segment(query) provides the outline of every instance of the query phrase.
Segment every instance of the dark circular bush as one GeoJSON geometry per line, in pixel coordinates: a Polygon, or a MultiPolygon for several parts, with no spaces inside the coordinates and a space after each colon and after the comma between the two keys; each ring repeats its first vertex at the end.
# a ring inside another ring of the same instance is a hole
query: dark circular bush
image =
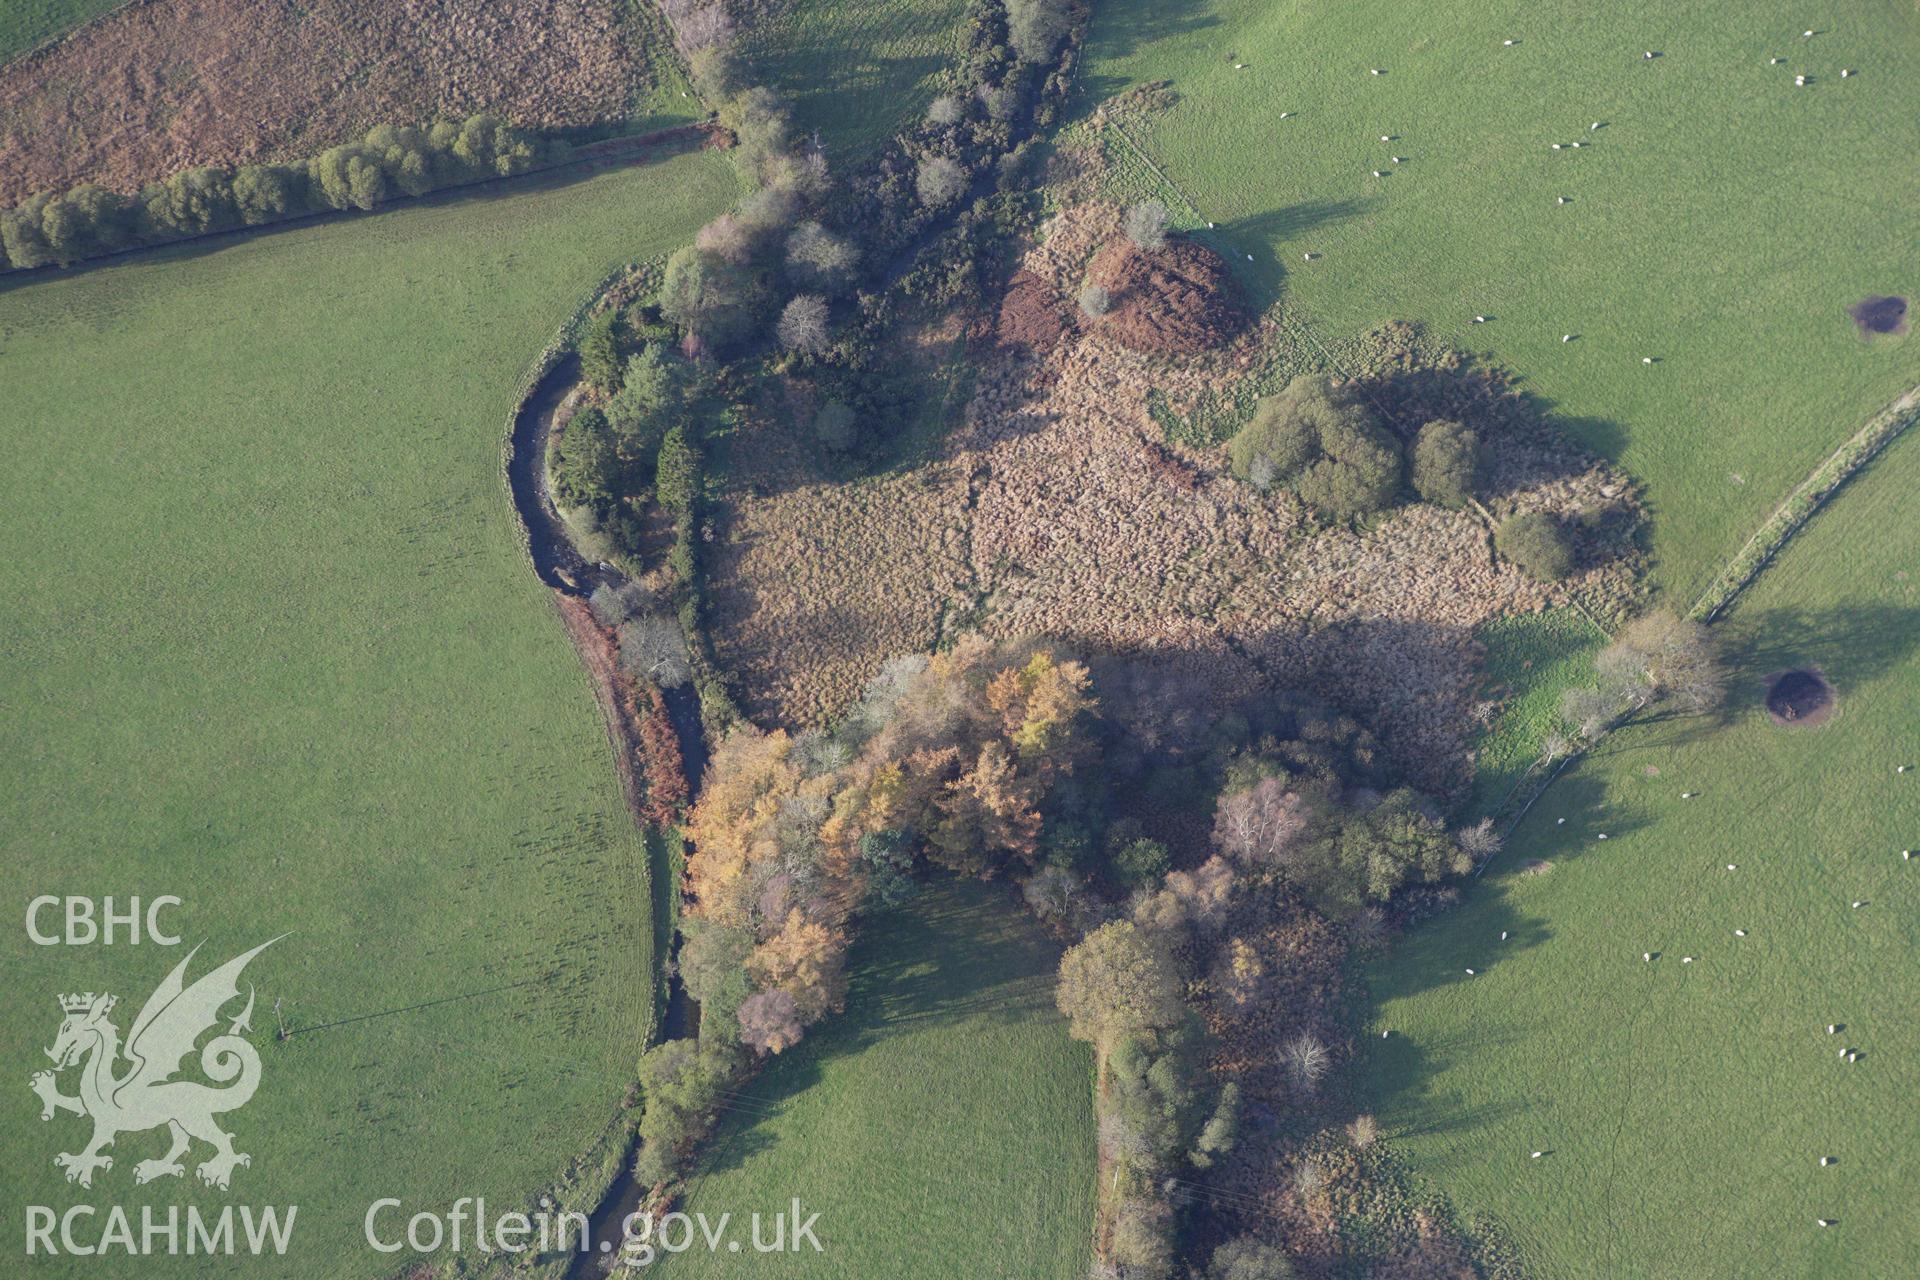
{"type": "Polygon", "coordinates": [[[1478,490],[1482,463],[1478,434],[1460,422],[1448,420],[1435,420],[1423,426],[1414,445],[1412,470],[1414,488],[1422,499],[1440,506],[1458,508],[1465,506],[1478,490]]]}
{"type": "Polygon", "coordinates": [[[1495,547],[1500,554],[1512,561],[1530,576],[1539,581],[1557,581],[1566,577],[1574,567],[1574,550],[1570,536],[1559,520],[1546,513],[1535,512],[1510,517],[1499,526],[1495,534],[1495,547]]]}
{"type": "Polygon", "coordinates": [[[1262,487],[1276,481],[1296,492],[1301,499],[1319,511],[1341,518],[1370,514],[1393,505],[1399,498],[1404,476],[1404,461],[1399,441],[1379,423],[1370,408],[1355,395],[1322,377],[1308,375],[1296,379],[1281,392],[1261,403],[1250,422],[1230,441],[1229,452],[1235,474],[1262,487]]]}

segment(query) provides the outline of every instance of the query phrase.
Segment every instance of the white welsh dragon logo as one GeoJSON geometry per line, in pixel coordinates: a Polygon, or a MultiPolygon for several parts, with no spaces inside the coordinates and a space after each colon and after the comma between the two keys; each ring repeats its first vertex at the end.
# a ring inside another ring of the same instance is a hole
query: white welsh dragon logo
{"type": "Polygon", "coordinates": [[[184,974],[198,947],[180,962],[147,1000],[132,1025],[124,1050],[128,1069],[115,1073],[122,1051],[118,1028],[108,1020],[117,998],[91,992],[60,997],[65,1018],[49,1054],[56,1068],[35,1073],[29,1082],[43,1102],[42,1121],[61,1110],[92,1118],[95,1131],[83,1150],[54,1157],[70,1181],[89,1188],[95,1169],[112,1169],[112,1158],[102,1153],[120,1134],[168,1126],[171,1145],[162,1158],[142,1160],[135,1167],[136,1183],[184,1173],[180,1158],[196,1138],[214,1147],[214,1154],[195,1169],[202,1183],[226,1190],[234,1167],[251,1163],[214,1120],[216,1115],[238,1109],[252,1098],[260,1081],[260,1055],[240,1033],[249,1030],[254,1000],[250,986],[245,1009],[200,1050],[200,1071],[224,1088],[214,1088],[196,1081],[171,1079],[204,1033],[218,1024],[220,1007],[239,997],[238,978],[247,964],[277,938],[243,954],[186,986],[184,974]],[[56,1072],[81,1064],[78,1096],[58,1092],[56,1072]]]}

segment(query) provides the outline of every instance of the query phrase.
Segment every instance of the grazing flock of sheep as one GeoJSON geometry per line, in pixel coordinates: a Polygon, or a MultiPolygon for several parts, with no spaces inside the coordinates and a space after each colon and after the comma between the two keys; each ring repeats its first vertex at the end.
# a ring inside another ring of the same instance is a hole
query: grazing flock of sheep
{"type": "MultiPolygon", "coordinates": [[[[1591,144],[1580,140],[1553,142],[1548,145],[1554,151],[1581,149],[1591,144]]],[[[1796,86],[1804,87],[1814,82],[1808,74],[1796,74],[1794,82],[1796,86]]],[[[1643,53],[1643,61],[1651,61],[1664,57],[1660,51],[1648,50],[1643,53]]],[[[1322,257],[1317,251],[1306,251],[1301,255],[1304,261],[1312,262],[1322,257]]],[[[1595,120],[1589,124],[1589,132],[1596,132],[1606,127],[1608,122],[1595,120]]],[[[1859,73],[1853,68],[1844,68],[1838,73],[1841,79],[1851,78],[1859,73]]],[[[1384,179],[1392,170],[1372,169],[1371,176],[1375,179],[1384,179]]],[[[1386,68],[1369,68],[1369,76],[1380,77],[1387,75],[1386,68]]],[[[1813,28],[1802,32],[1802,39],[1810,40],[1821,33],[1813,28]]],[[[1482,314],[1473,316],[1473,324],[1489,323],[1490,317],[1482,314]]],[[[1292,111],[1278,112],[1278,119],[1282,121],[1294,118],[1296,113],[1292,111]]],[[[1397,135],[1379,135],[1381,144],[1398,141],[1397,135]]],[[[1571,197],[1559,195],[1555,197],[1556,205],[1571,204],[1571,197]]],[[[1653,365],[1659,362],[1655,356],[1641,356],[1643,365],[1653,365]]],[[[1521,43],[1516,37],[1503,40],[1504,47],[1513,47],[1521,43]]],[[[1407,157],[1392,155],[1391,161],[1395,166],[1406,163],[1407,157]]],[[[1562,336],[1562,343],[1572,343],[1579,334],[1569,333],[1562,336]]],[[[1770,59],[1770,65],[1784,65],[1787,59],[1776,56],[1770,59]]],[[[1245,70],[1248,64],[1236,60],[1233,65],[1235,70],[1245,70]]],[[[1245,255],[1248,261],[1254,261],[1254,256],[1250,253],[1245,255]]]]}
{"type": "MultiPolygon", "coordinates": [[[[1864,1056],[1860,1050],[1850,1047],[1841,1047],[1837,1057],[1849,1063],[1857,1063],[1864,1056]]],[[[1820,1168],[1833,1167],[1839,1163],[1837,1156],[1821,1155],[1818,1162],[1820,1168]]],[[[1828,1023],[1824,1029],[1829,1036],[1837,1035],[1845,1030],[1845,1023],[1828,1023]]],[[[1653,964],[1661,954],[1653,951],[1642,951],[1641,956],[1643,964],[1653,964]]],[[[1850,909],[1858,910],[1870,905],[1867,899],[1855,899],[1850,902],[1850,909]]],[[[1828,1228],[1837,1224],[1837,1219],[1821,1217],[1816,1219],[1817,1225],[1828,1228]]],[[[1534,1150],[1529,1153],[1529,1159],[1540,1159],[1549,1154],[1549,1150],[1534,1150]]],[[[1684,800],[1696,799],[1701,793],[1696,791],[1683,791],[1679,797],[1684,800]]],[[[1915,853],[1914,849],[1902,849],[1901,854],[1903,861],[1911,861],[1915,853]]],[[[1747,928],[1736,928],[1731,931],[1736,938],[1749,937],[1747,928]]],[[[1896,774],[1906,775],[1912,766],[1903,764],[1896,766],[1896,774]]],[[[1463,972],[1470,977],[1479,976],[1475,967],[1466,967],[1463,972]]],[[[1501,942],[1509,941],[1510,931],[1504,930],[1498,935],[1501,942]]],[[[1680,958],[1683,965],[1693,963],[1696,957],[1690,955],[1680,958]]],[[[1726,863],[1726,872],[1736,872],[1739,864],[1726,863]]],[[[1601,841],[1609,839],[1608,833],[1600,832],[1594,837],[1601,841]]],[[[1382,1031],[1382,1039],[1389,1038],[1392,1033],[1390,1029],[1382,1031]]],[[[1556,820],[1558,825],[1564,825],[1567,820],[1563,817],[1556,820]]]]}

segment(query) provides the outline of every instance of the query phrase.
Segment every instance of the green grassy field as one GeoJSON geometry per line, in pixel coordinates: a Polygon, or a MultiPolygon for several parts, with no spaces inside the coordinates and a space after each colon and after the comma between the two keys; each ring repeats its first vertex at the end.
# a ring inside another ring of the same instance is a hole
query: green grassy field
{"type": "Polygon", "coordinates": [[[1413,11],[1391,0],[1224,0],[1170,7],[1151,0],[1103,0],[1096,10],[1083,85],[1091,102],[1132,84],[1170,77],[1180,101],[1137,139],[1193,203],[1262,299],[1280,297],[1329,340],[1393,319],[1408,319],[1516,369],[1582,439],[1622,464],[1644,485],[1654,519],[1658,579],[1686,605],[1787,491],[1878,408],[1920,379],[1920,343],[1859,338],[1845,309],[1867,293],[1920,293],[1920,235],[1910,211],[1920,202],[1920,116],[1898,105],[1920,71],[1920,11],[1911,5],[1847,6],[1824,0],[1786,16],[1757,4],[1680,7],[1644,0],[1593,6],[1564,1],[1454,0],[1413,11]]]}
{"type": "Polygon", "coordinates": [[[1496,813],[1540,756],[1545,738],[1553,732],[1566,732],[1559,713],[1560,695],[1567,688],[1593,681],[1593,656],[1605,644],[1605,636],[1574,608],[1556,608],[1542,613],[1495,618],[1482,626],[1476,636],[1487,652],[1482,669],[1483,697],[1503,704],[1476,744],[1474,785],[1462,812],[1474,819],[1496,813]]]}
{"type": "Polygon", "coordinates": [[[819,132],[828,145],[830,158],[843,163],[880,144],[901,124],[918,116],[934,98],[936,77],[957,53],[965,0],[778,0],[750,30],[744,47],[757,74],[792,100],[799,129],[819,132]]]}
{"type": "Polygon", "coordinates": [[[0,9],[0,62],[4,62],[83,22],[121,4],[125,0],[8,0],[0,9]]]}
{"type": "Polygon", "coordinates": [[[1920,1225],[1907,1204],[1920,1164],[1909,1123],[1920,1071],[1920,861],[1903,862],[1900,850],[1920,847],[1920,770],[1897,775],[1896,764],[1920,764],[1920,528],[1908,512],[1920,475],[1920,440],[1906,438],[1841,493],[1740,601],[1724,626],[1739,655],[1731,722],[1720,729],[1681,719],[1619,732],[1548,791],[1462,909],[1411,934],[1370,977],[1385,1041],[1367,1037],[1363,1079],[1390,1136],[1463,1207],[1494,1212],[1546,1276],[1904,1275],[1920,1252],[1920,1225]],[[1781,729],[1758,708],[1764,674],[1811,663],[1838,687],[1841,712],[1824,727],[1781,729]],[[1551,860],[1547,874],[1520,874],[1525,859],[1551,860]],[[1837,1059],[1842,1046],[1864,1051],[1854,1065],[1837,1059]]]}
{"type": "Polygon", "coordinates": [[[1051,998],[1059,952],[1000,888],[948,882],[866,922],[851,954],[852,984],[846,1013],[824,1024],[747,1086],[712,1142],[681,1208],[706,1215],[773,1213],[799,1197],[807,1213],[816,1212],[822,1252],[775,1255],[694,1251],[666,1258],[656,1269],[673,1278],[752,1275],[895,1278],[1017,1277],[1021,1280],[1074,1280],[1086,1273],[1093,1206],[1092,1058],[1086,1046],[1070,1042],[1051,998]]]}
{"type": "MultiPolygon", "coordinates": [[[[137,1260],[118,1269],[145,1274],[391,1275],[400,1262],[361,1245],[361,1214],[376,1195],[436,1208],[463,1194],[515,1206],[557,1177],[609,1122],[651,1019],[653,952],[645,854],[620,798],[591,692],[519,544],[499,471],[502,428],[521,371],[585,292],[613,263],[671,250],[737,194],[725,159],[704,152],[567,185],[540,185],[138,257],[87,271],[0,286],[0,374],[10,455],[0,492],[7,515],[0,567],[0,845],[14,886],[0,1000],[0,1056],[16,1074],[14,1102],[0,1114],[10,1252],[26,1204],[298,1204],[293,1260],[272,1271],[248,1260],[137,1260]],[[165,1133],[127,1134],[89,1192],[63,1183],[52,1157],[83,1145],[84,1122],[65,1114],[44,1125],[24,1085],[60,1025],[59,992],[113,990],[121,1031],[186,948],[30,946],[20,922],[36,894],[180,896],[171,924],[202,950],[195,975],[270,937],[290,933],[249,969],[264,1076],[257,1098],[226,1121],[252,1159],[227,1195],[199,1190],[192,1177],[134,1188],[132,1164],[163,1151],[165,1133]],[[297,1032],[276,1043],[274,1005],[297,1032]]],[[[102,1267],[63,1259],[39,1274],[97,1274],[102,1267]]]]}

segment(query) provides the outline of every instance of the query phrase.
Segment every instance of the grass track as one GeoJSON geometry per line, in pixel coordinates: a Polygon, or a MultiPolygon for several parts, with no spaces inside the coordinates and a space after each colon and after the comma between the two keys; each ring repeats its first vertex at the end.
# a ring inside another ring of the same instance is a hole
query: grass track
{"type": "Polygon", "coordinates": [[[756,1275],[882,1280],[1005,1277],[1021,1280],[1075,1280],[1086,1273],[1093,1206],[1092,1058],[1086,1046],[1070,1042],[1051,998],[1059,951],[997,886],[937,883],[900,909],[879,913],[865,924],[851,954],[852,984],[846,1014],[830,1020],[747,1087],[739,1108],[724,1121],[682,1207],[689,1212],[772,1215],[798,1196],[808,1212],[818,1211],[821,1254],[686,1253],[663,1261],[657,1271],[673,1280],[756,1275]]]}
{"type": "Polygon", "coordinates": [[[1363,1075],[1389,1134],[1463,1206],[1492,1211],[1522,1243],[1544,1276],[1887,1276],[1906,1273],[1920,1246],[1908,1190],[1920,1173],[1910,1102],[1920,1085],[1920,862],[1902,862],[1900,849],[1920,847],[1920,773],[1895,774],[1895,764],[1920,762],[1920,527],[1906,514],[1920,476],[1920,444],[1903,438],[1809,524],[1722,623],[1741,654],[1734,718],[1720,730],[1683,720],[1619,731],[1543,796],[1485,882],[1458,912],[1416,932],[1370,976],[1387,1042],[1369,1037],[1363,1075]],[[1812,662],[1839,687],[1842,712],[1818,729],[1780,730],[1757,708],[1763,674],[1812,662]],[[1546,876],[1516,873],[1528,857],[1557,863],[1546,876]],[[1836,1060],[1842,1043],[1865,1051],[1857,1065],[1836,1060]]]}
{"type": "MultiPolygon", "coordinates": [[[[436,201],[385,214],[135,257],[89,271],[0,287],[0,384],[7,388],[4,556],[0,556],[0,844],[14,889],[0,998],[0,1056],[26,1074],[59,1025],[58,991],[108,988],[122,995],[121,1029],[178,956],[152,947],[31,947],[18,923],[30,894],[181,896],[175,921],[189,941],[208,940],[195,972],[273,934],[294,933],[254,963],[264,1080],[258,1097],[229,1121],[254,1164],[236,1175],[234,1200],[301,1206],[289,1275],[391,1275],[398,1263],[360,1244],[360,1214],[377,1194],[429,1207],[483,1192],[504,1208],[555,1178],[609,1120],[648,1023],[653,947],[644,853],[617,791],[595,703],[543,591],[526,567],[498,472],[503,423],[520,369],[611,263],[670,250],[736,194],[727,162],[704,152],[571,184],[436,201]],[[273,1043],[273,1001],[297,1028],[382,1015],[273,1043]]],[[[43,1126],[23,1089],[0,1117],[7,1221],[21,1223],[20,1204],[224,1202],[186,1185],[131,1186],[133,1161],[158,1152],[159,1135],[128,1135],[90,1194],[62,1183],[51,1158],[84,1136],[72,1116],[43,1126]]],[[[259,1274],[244,1259],[124,1267],[144,1275],[259,1274]]],[[[46,1275],[101,1272],[77,1261],[44,1267],[46,1275]]]]}
{"type": "Polygon", "coordinates": [[[1688,603],[1782,497],[1871,414],[1920,378],[1920,342],[1860,340],[1844,310],[1865,293],[1920,293],[1920,233],[1909,211],[1920,203],[1920,116],[1897,105],[1920,72],[1920,11],[1909,5],[1849,6],[1826,2],[1783,16],[1757,4],[1682,7],[1636,0],[1596,7],[1567,1],[1455,0],[1413,11],[1390,0],[1218,0],[1189,6],[1110,0],[1097,6],[1084,83],[1094,100],[1137,82],[1170,77],[1181,101],[1138,139],[1219,228],[1219,238],[1262,297],[1281,296],[1329,340],[1392,319],[1413,319],[1522,373],[1582,439],[1623,464],[1645,487],[1654,517],[1659,579],[1688,603]],[[1804,70],[1816,83],[1796,90],[1791,77],[1804,70]]]}

